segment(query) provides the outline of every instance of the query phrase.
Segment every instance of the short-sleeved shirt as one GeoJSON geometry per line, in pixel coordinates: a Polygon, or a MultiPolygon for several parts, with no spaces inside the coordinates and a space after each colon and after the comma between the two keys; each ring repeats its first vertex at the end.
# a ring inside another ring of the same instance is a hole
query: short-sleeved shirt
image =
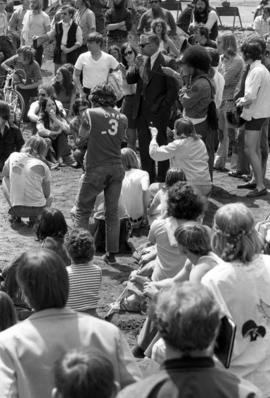
{"type": "Polygon", "coordinates": [[[66,305],[74,310],[81,311],[91,309],[96,309],[99,298],[99,292],[101,284],[102,272],[100,267],[91,262],[84,264],[73,264],[67,268],[69,277],[69,285],[70,285],[68,301],[66,305]]]}
{"type": "Polygon", "coordinates": [[[8,168],[10,184],[10,197],[11,205],[14,206],[42,207],[46,205],[46,199],[43,192],[42,184],[51,181],[51,174],[49,168],[44,162],[25,153],[13,152],[4,165],[8,168]]]}
{"type": "Polygon", "coordinates": [[[79,56],[77,60],[75,65],[75,69],[82,71],[83,75],[83,87],[90,89],[96,86],[96,85],[106,83],[110,70],[114,70],[117,68],[118,64],[117,60],[113,56],[102,51],[101,56],[98,60],[94,60],[90,51],[87,51],[79,56]]]}

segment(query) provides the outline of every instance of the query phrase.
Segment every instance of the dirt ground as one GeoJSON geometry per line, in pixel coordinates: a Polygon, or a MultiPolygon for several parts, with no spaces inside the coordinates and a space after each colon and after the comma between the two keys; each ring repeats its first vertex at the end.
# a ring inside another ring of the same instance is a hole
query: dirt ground
{"type": "MultiPolygon", "coordinates": [[[[241,180],[229,177],[225,173],[215,172],[213,193],[209,199],[208,204],[208,209],[205,218],[205,222],[209,225],[211,225],[214,213],[221,205],[231,202],[242,201],[252,209],[254,216],[257,221],[264,219],[270,212],[269,204],[270,194],[264,197],[255,200],[245,198],[246,190],[237,190],[236,186],[241,180]]],[[[38,248],[39,244],[35,239],[34,231],[25,224],[15,224],[11,225],[8,219],[8,206],[0,189],[0,267],[2,267],[24,251],[38,248]]],[[[103,277],[101,291],[101,296],[98,307],[98,313],[103,318],[108,310],[108,304],[115,300],[123,290],[123,282],[127,279],[130,272],[137,267],[136,261],[130,256],[119,256],[119,265],[111,267],[103,263],[100,256],[95,256],[95,262],[102,267],[103,277]]],[[[61,210],[64,214],[70,227],[72,227],[72,222],[70,216],[70,209],[72,208],[78,187],[81,170],[75,170],[68,167],[52,171],[52,194],[54,198],[53,206],[61,210]]],[[[145,316],[137,314],[122,314],[113,316],[112,321],[120,327],[127,336],[129,343],[133,346],[135,343],[135,337],[142,322],[145,316]]],[[[135,247],[145,241],[147,231],[143,231],[135,236],[131,237],[131,241],[135,247]]],[[[268,163],[267,183],[269,188],[270,168],[268,163]]]]}
{"type": "MultiPolygon", "coordinates": [[[[270,194],[264,197],[256,199],[249,199],[245,198],[246,190],[237,190],[236,186],[242,181],[229,177],[225,173],[215,172],[213,193],[209,199],[207,212],[205,216],[205,223],[211,225],[215,211],[221,206],[226,203],[239,201],[243,202],[252,209],[254,216],[257,221],[262,220],[270,213],[269,202],[270,198],[270,194]]],[[[35,239],[34,231],[25,224],[10,224],[9,220],[7,204],[0,188],[0,268],[15,258],[23,251],[38,248],[39,244],[35,239]]],[[[130,256],[118,256],[119,264],[113,267],[104,264],[99,255],[95,257],[95,261],[102,269],[103,275],[100,299],[98,307],[98,314],[103,318],[108,310],[108,304],[114,301],[124,289],[123,282],[126,281],[131,271],[137,268],[137,262],[130,256]]],[[[70,211],[74,203],[75,196],[77,192],[81,174],[81,170],[75,170],[68,167],[52,171],[52,183],[53,207],[60,209],[65,215],[69,227],[72,227],[72,222],[70,216],[70,211]]],[[[112,321],[122,329],[132,347],[135,343],[135,337],[145,317],[139,314],[120,314],[113,317],[112,321]]],[[[131,242],[135,248],[140,244],[146,241],[147,231],[144,231],[131,237],[131,242]]],[[[241,15],[243,14],[246,27],[252,20],[251,8],[244,4],[240,8],[241,15]]],[[[52,74],[47,70],[52,69],[52,63],[46,62],[43,66],[43,74],[50,81],[52,74]]],[[[242,41],[244,37],[250,34],[250,31],[235,31],[238,41],[242,41]]],[[[267,180],[268,189],[270,189],[270,165],[268,163],[267,180]]],[[[30,133],[25,133],[26,138],[30,133]]]]}

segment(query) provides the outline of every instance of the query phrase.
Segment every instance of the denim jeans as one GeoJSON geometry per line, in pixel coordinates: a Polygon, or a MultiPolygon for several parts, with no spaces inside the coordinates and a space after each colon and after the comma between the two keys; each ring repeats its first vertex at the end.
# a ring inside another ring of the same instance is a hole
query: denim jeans
{"type": "Polygon", "coordinates": [[[92,213],[97,195],[103,191],[104,191],[105,210],[105,219],[106,251],[112,253],[117,253],[119,249],[119,244],[120,222],[118,214],[118,203],[121,191],[122,183],[125,173],[122,165],[107,165],[105,166],[101,166],[88,170],[82,179],[80,189],[76,199],[75,212],[74,218],[76,226],[89,229],[89,219],[92,213]]]}

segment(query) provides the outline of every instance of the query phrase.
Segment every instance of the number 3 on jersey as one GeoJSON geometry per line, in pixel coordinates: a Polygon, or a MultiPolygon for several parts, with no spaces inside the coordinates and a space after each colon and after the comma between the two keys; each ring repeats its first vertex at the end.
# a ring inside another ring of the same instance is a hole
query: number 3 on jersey
{"type": "Polygon", "coordinates": [[[101,131],[101,135],[108,134],[112,136],[116,135],[118,131],[118,121],[115,119],[110,119],[108,122],[108,123],[110,127],[108,130],[101,131]]]}

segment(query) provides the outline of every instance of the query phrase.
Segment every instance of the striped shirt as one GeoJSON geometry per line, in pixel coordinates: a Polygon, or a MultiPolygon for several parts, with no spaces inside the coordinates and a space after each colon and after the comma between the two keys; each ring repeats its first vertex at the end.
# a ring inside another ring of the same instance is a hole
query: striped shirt
{"type": "Polygon", "coordinates": [[[101,284],[102,274],[101,268],[91,262],[84,264],[73,264],[67,268],[69,276],[69,281],[70,285],[68,303],[67,301],[67,306],[74,310],[78,311],[82,311],[90,309],[96,309],[99,298],[99,292],[101,284]]]}

